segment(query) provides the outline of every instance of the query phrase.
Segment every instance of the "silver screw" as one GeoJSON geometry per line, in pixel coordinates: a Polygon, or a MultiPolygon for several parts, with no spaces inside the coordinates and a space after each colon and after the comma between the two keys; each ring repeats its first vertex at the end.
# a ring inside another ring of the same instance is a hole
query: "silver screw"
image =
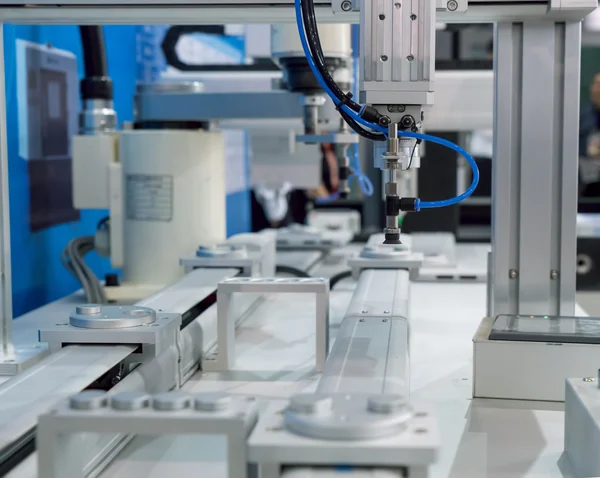
{"type": "Polygon", "coordinates": [[[447,9],[450,11],[456,11],[458,7],[458,5],[457,1],[453,0],[449,0],[447,4],[447,9]]]}
{"type": "Polygon", "coordinates": [[[382,62],[386,62],[388,60],[388,56],[386,55],[382,55],[380,58],[382,62]]]}
{"type": "Polygon", "coordinates": [[[399,9],[400,7],[401,9],[401,4],[402,3],[398,2],[394,4],[395,8],[399,9]]]}
{"type": "Polygon", "coordinates": [[[559,272],[556,270],[551,270],[550,275],[551,280],[557,280],[559,277],[559,272]]]}
{"type": "Polygon", "coordinates": [[[88,315],[99,314],[101,311],[101,306],[97,304],[84,304],[86,305],[81,305],[76,307],[76,313],[80,315],[88,315]]]}
{"type": "Polygon", "coordinates": [[[379,19],[383,21],[386,18],[384,14],[379,14],[379,19]]]}
{"type": "Polygon", "coordinates": [[[410,17],[411,20],[415,21],[417,18],[418,17],[414,14],[413,13],[410,17]]]}
{"type": "Polygon", "coordinates": [[[341,5],[342,10],[346,12],[351,10],[352,8],[352,4],[350,1],[346,0],[347,1],[343,1],[341,5]]]}
{"type": "Polygon", "coordinates": [[[594,382],[595,380],[594,378],[590,377],[585,377],[584,379],[583,377],[583,382],[589,383],[590,382],[594,382]]]}
{"type": "Polygon", "coordinates": [[[514,269],[511,269],[509,272],[509,278],[512,279],[516,279],[518,276],[518,271],[514,269]]]}
{"type": "Polygon", "coordinates": [[[409,55],[408,57],[407,55],[407,59],[410,63],[411,62],[414,60],[414,56],[413,55],[409,55]]]}
{"type": "Polygon", "coordinates": [[[212,412],[227,410],[232,403],[232,397],[226,393],[222,392],[208,392],[196,396],[194,403],[195,409],[199,411],[212,412]]]}
{"type": "Polygon", "coordinates": [[[391,312],[387,310],[386,311],[385,309],[384,314],[388,314],[391,312]]]}
{"type": "Polygon", "coordinates": [[[333,401],[331,397],[325,397],[312,394],[301,394],[291,397],[289,405],[289,409],[297,413],[310,415],[311,414],[322,414],[330,412],[333,406],[333,401]]]}
{"type": "Polygon", "coordinates": [[[388,321],[388,319],[383,319],[382,322],[387,323],[388,321]]]}
{"type": "Polygon", "coordinates": [[[368,310],[364,309],[366,310],[362,310],[363,315],[364,314],[368,313],[368,310]]]}

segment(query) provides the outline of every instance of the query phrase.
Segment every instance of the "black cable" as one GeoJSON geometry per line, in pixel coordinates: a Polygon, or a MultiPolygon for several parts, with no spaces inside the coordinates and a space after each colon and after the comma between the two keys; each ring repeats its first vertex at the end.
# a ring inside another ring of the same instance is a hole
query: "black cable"
{"type": "Polygon", "coordinates": [[[349,270],[348,271],[344,271],[335,275],[330,278],[330,290],[334,290],[332,289],[340,282],[345,279],[352,277],[352,272],[353,271],[349,270]]]}
{"type": "Polygon", "coordinates": [[[375,133],[367,130],[357,123],[348,113],[341,109],[340,108],[339,112],[341,116],[344,120],[349,125],[351,129],[361,136],[372,141],[385,141],[386,139],[384,135],[380,133],[375,133]]]}
{"type": "Polygon", "coordinates": [[[296,268],[289,266],[281,265],[277,265],[276,268],[276,273],[287,274],[289,274],[297,277],[306,278],[310,278],[311,276],[307,273],[306,272],[296,268]]]}
{"type": "Polygon", "coordinates": [[[105,45],[102,26],[80,26],[80,33],[83,51],[83,55],[85,72],[85,77],[108,77],[108,71],[105,45]]]}
{"type": "MultiPolygon", "coordinates": [[[[374,133],[369,131],[360,125],[348,114],[340,107],[345,104],[354,111],[362,115],[363,107],[352,100],[352,95],[344,93],[339,87],[331,76],[326,64],[321,45],[315,13],[313,0],[301,0],[302,14],[302,19],[310,52],[318,71],[325,82],[340,103],[337,108],[343,118],[353,131],[371,141],[385,141],[385,136],[380,133],[374,133]]],[[[370,116],[380,114],[373,108],[368,108],[370,116]]]]}
{"type": "Polygon", "coordinates": [[[415,142],[415,144],[412,150],[409,162],[407,169],[407,170],[411,170],[410,169],[412,165],[414,154],[416,150],[417,144],[419,143],[415,142]]]}
{"type": "Polygon", "coordinates": [[[315,64],[322,77],[339,101],[346,103],[354,112],[360,112],[361,106],[350,99],[351,97],[342,91],[332,78],[329,71],[326,66],[319,35],[314,7],[314,2],[311,0],[302,0],[301,3],[304,28],[306,33],[307,42],[315,64]]]}
{"type": "Polygon", "coordinates": [[[108,76],[108,71],[106,50],[102,26],[79,26],[82,45],[85,74],[80,83],[80,91],[82,100],[113,100],[113,90],[112,81],[108,76]]]}

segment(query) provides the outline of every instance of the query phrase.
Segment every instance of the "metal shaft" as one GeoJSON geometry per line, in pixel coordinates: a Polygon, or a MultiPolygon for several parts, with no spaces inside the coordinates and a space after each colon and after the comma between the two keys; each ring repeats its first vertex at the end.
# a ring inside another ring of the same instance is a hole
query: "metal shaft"
{"type": "Polygon", "coordinates": [[[306,135],[312,135],[318,133],[318,106],[314,104],[308,104],[304,106],[304,126],[306,135]]]}
{"type": "Polygon", "coordinates": [[[394,210],[392,204],[397,203],[398,198],[398,184],[399,150],[398,127],[397,123],[391,123],[388,128],[387,152],[384,159],[385,163],[384,167],[388,172],[388,180],[385,185],[386,207],[386,226],[384,230],[385,238],[385,244],[400,244],[400,228],[398,227],[399,215],[399,211],[394,210]]]}

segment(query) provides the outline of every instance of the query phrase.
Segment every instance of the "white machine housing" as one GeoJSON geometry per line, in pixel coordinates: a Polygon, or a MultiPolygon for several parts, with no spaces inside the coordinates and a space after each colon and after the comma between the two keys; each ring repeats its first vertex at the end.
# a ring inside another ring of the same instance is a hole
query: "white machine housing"
{"type": "Polygon", "coordinates": [[[126,130],[117,135],[80,136],[74,137],[74,201],[77,208],[108,208],[110,213],[111,256],[112,266],[123,268],[123,279],[126,283],[163,285],[178,279],[184,271],[179,265],[179,259],[202,244],[207,245],[217,244],[225,240],[226,231],[225,216],[225,175],[223,138],[221,133],[196,130],[126,130]]]}

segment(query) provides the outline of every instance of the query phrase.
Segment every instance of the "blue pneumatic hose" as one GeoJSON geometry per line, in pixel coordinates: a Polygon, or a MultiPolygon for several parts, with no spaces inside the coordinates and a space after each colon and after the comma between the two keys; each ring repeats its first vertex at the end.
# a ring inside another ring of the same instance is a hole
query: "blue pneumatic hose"
{"type": "MultiPolygon", "coordinates": [[[[469,153],[459,146],[445,139],[421,133],[404,131],[399,132],[399,137],[409,137],[425,141],[436,143],[451,149],[463,156],[467,161],[472,169],[473,175],[471,184],[465,192],[451,199],[437,201],[423,202],[418,198],[415,205],[417,211],[421,209],[445,207],[459,203],[470,196],[475,190],[479,182],[479,171],[475,161],[469,153]]],[[[302,19],[301,0],[295,0],[296,21],[299,34],[302,45],[306,58],[313,73],[322,88],[332,100],[336,106],[340,106],[341,101],[333,93],[322,77],[318,69],[315,64],[309,49],[302,19]]],[[[345,104],[342,104],[340,108],[358,123],[368,128],[382,133],[387,136],[388,132],[386,128],[369,122],[364,119],[345,104]]]]}

